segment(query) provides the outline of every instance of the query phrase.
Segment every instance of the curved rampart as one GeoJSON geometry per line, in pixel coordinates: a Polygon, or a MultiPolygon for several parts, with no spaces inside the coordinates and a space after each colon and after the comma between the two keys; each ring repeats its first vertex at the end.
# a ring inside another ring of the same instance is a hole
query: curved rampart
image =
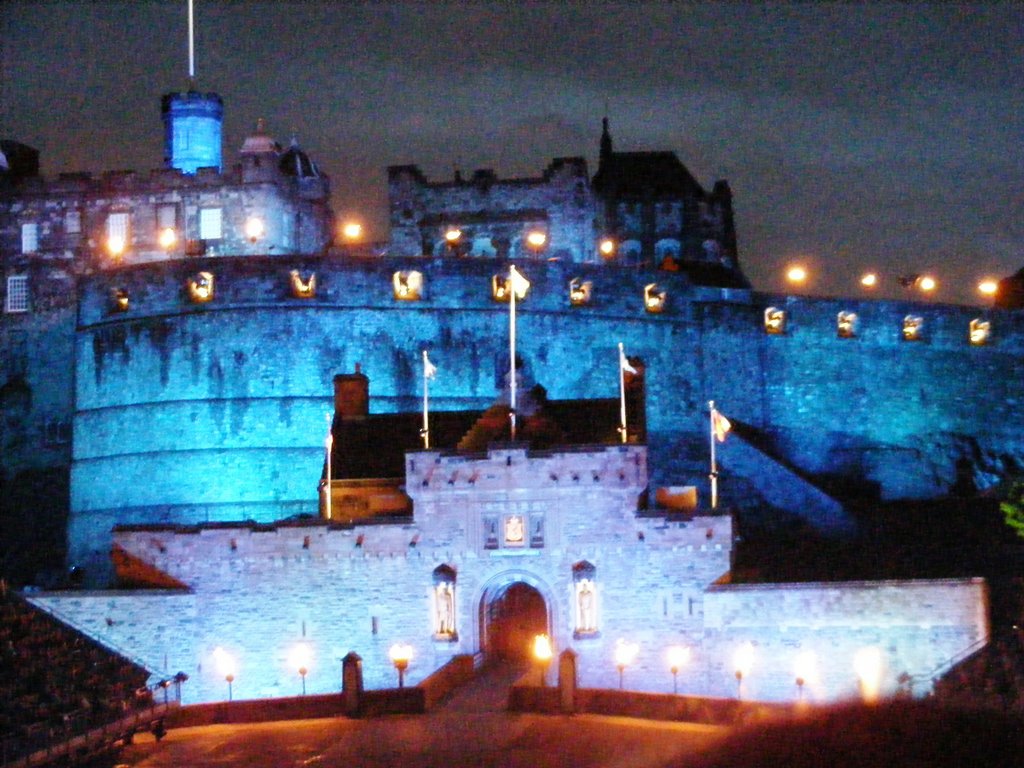
{"type": "MultiPolygon", "coordinates": [[[[72,563],[103,562],[114,523],[269,520],[315,511],[332,377],[360,365],[369,378],[373,411],[416,410],[420,405],[419,351],[427,347],[440,372],[430,387],[432,409],[482,408],[493,401],[507,366],[508,306],[491,300],[491,276],[507,265],[484,260],[384,259],[353,261],[296,257],[246,257],[155,263],[88,276],[81,280],[76,352],[76,404],[70,546],[72,563]],[[397,301],[391,291],[394,271],[422,271],[425,285],[421,301],[397,301]],[[193,304],[183,286],[199,269],[215,274],[213,301],[193,304]],[[289,288],[292,269],[316,274],[316,297],[293,298],[289,288]],[[127,294],[128,311],[111,311],[110,290],[127,294]]],[[[964,472],[982,484],[1023,455],[1018,404],[1024,396],[1024,319],[1005,311],[984,312],[992,324],[991,343],[977,348],[967,342],[967,326],[982,310],[936,305],[778,297],[692,286],[684,274],[541,261],[519,263],[533,287],[518,309],[518,347],[529,379],[543,383],[552,399],[614,397],[617,393],[617,342],[645,362],[652,483],[699,483],[706,471],[706,400],[715,399],[725,413],[758,431],[767,449],[808,474],[876,486],[889,497],[938,495],[947,492],[964,472]],[[576,275],[594,284],[591,304],[570,307],[567,283],[576,275]],[[643,286],[656,280],[669,294],[661,314],[644,311],[643,286]],[[785,335],[765,334],[762,315],[769,304],[788,311],[785,335]],[[923,341],[901,341],[901,326],[907,313],[925,318],[923,341]],[[837,338],[837,312],[858,312],[857,337],[837,338]]],[[[741,477],[729,478],[729,442],[720,447],[723,499],[745,491],[741,477]]]]}

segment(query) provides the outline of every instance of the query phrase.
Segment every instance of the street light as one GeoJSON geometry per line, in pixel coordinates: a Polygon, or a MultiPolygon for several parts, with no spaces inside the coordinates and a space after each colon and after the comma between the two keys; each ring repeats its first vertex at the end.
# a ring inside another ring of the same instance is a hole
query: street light
{"type": "Polygon", "coordinates": [[[342,228],[342,234],[345,240],[350,241],[357,241],[362,237],[363,231],[362,225],[357,222],[351,221],[345,223],[342,228]]]}
{"type": "Polygon", "coordinates": [[[228,686],[228,697],[229,703],[233,698],[233,690],[232,688],[235,677],[236,667],[234,658],[221,647],[218,646],[213,653],[219,672],[226,682],[228,686]]]}
{"type": "Polygon", "coordinates": [[[165,250],[169,250],[174,247],[177,241],[177,233],[173,227],[165,227],[160,232],[158,238],[159,245],[165,250]]]}
{"type": "Polygon", "coordinates": [[[734,663],[735,677],[737,681],[737,699],[742,699],[742,687],[743,679],[749,675],[753,663],[754,655],[754,648],[751,642],[746,642],[737,649],[734,656],[734,663]]]}
{"type": "Polygon", "coordinates": [[[922,292],[930,292],[936,289],[937,283],[933,277],[925,275],[919,279],[918,286],[922,292]]]}
{"type": "Polygon", "coordinates": [[[462,238],[462,233],[460,229],[452,227],[445,231],[445,240],[451,245],[455,245],[462,238]]]}
{"type": "Polygon", "coordinates": [[[392,662],[398,673],[398,688],[404,688],[404,675],[412,656],[412,647],[404,643],[397,643],[392,645],[389,651],[389,655],[392,662]]]}
{"type": "Polygon", "coordinates": [[[860,282],[863,287],[871,289],[877,286],[878,282],[878,275],[873,272],[868,272],[861,277],[860,282]]]}
{"type": "Polygon", "coordinates": [[[994,296],[998,290],[998,282],[992,279],[983,279],[977,286],[979,293],[986,296],[994,296]]]}
{"type": "Polygon", "coordinates": [[[247,219],[245,226],[245,234],[247,239],[254,244],[265,235],[265,225],[263,219],[256,216],[252,216],[247,219]]]}
{"type": "Polygon", "coordinates": [[[601,240],[599,244],[599,251],[602,256],[606,258],[610,258],[614,256],[616,249],[616,243],[614,239],[607,237],[601,240]]]}
{"type": "Polygon", "coordinates": [[[793,265],[788,268],[786,274],[787,281],[794,284],[802,284],[807,281],[808,275],[806,268],[800,265],[793,265]]]}
{"type": "Polygon", "coordinates": [[[547,241],[547,236],[545,232],[538,230],[533,230],[528,233],[526,237],[526,242],[529,249],[535,253],[539,252],[545,245],[547,241]]]}
{"type": "Polygon", "coordinates": [[[107,244],[107,248],[110,255],[116,258],[123,255],[126,245],[125,238],[121,236],[112,236],[108,238],[107,244]]]}
{"type": "Polygon", "coordinates": [[[667,656],[673,678],[673,693],[678,694],[677,676],[681,667],[685,666],[689,663],[691,655],[691,651],[689,647],[676,645],[668,648],[667,656]]]}
{"type": "Polygon", "coordinates": [[[805,651],[797,656],[794,667],[795,677],[795,681],[798,691],[798,701],[803,703],[804,695],[804,687],[816,677],[816,659],[815,654],[811,651],[805,651]]]}
{"type": "Polygon", "coordinates": [[[616,644],[615,653],[616,666],[619,673],[619,689],[622,690],[624,682],[624,671],[626,667],[633,663],[638,653],[638,644],[627,642],[623,639],[619,639],[616,644]]]}
{"type": "Polygon", "coordinates": [[[533,650],[534,655],[537,660],[540,671],[540,683],[541,687],[546,687],[546,671],[551,662],[553,655],[553,649],[550,637],[546,634],[539,634],[534,637],[533,650]]]}
{"type": "Polygon", "coordinates": [[[306,695],[306,687],[305,680],[310,666],[311,656],[311,652],[309,646],[305,643],[300,643],[293,648],[290,657],[291,666],[296,669],[302,680],[302,695],[306,695]]]}

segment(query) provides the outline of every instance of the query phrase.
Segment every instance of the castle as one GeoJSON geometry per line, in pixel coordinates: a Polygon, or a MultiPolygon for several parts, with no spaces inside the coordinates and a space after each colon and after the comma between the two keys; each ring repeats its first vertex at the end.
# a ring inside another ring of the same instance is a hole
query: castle
{"type": "Polygon", "coordinates": [[[41,180],[33,149],[5,141],[0,230],[4,299],[0,385],[3,483],[24,498],[24,515],[67,517],[67,562],[90,590],[36,593],[32,601],[159,672],[187,671],[186,701],[216,700],[225,693],[217,658],[234,657],[240,697],[289,693],[290,651],[300,645],[313,655],[310,690],[337,689],[336,660],[353,648],[363,655],[368,686],[391,683],[387,647],[401,639],[415,648],[414,680],[458,653],[514,651],[534,631],[578,652],[582,685],[614,685],[616,645],[636,643],[630,685],[665,691],[668,646],[690,648],[687,691],[770,699],[846,697],[873,685],[889,693],[909,681],[923,684],[987,638],[986,586],[979,580],[742,585],[729,584],[734,508],[788,516],[837,536],[854,525],[845,508],[849,498],[928,498],[992,484],[1024,460],[1020,434],[1022,322],[1015,312],[917,303],[768,295],[752,290],[740,267],[729,186],[719,181],[707,192],[671,152],[616,152],[606,121],[594,177],[582,158],[557,158],[535,179],[502,179],[488,169],[432,183],[414,165],[389,168],[390,241],[382,246],[336,245],[327,180],[295,141],[286,150],[260,124],[240,149],[235,168],[221,169],[219,97],[190,90],[164,98],[166,168],[144,175],[126,172],[41,180]],[[709,400],[716,400],[735,428],[719,449],[718,509],[708,503],[709,400]],[[429,384],[434,440],[424,447],[418,428],[424,349],[439,369],[429,384]],[[531,284],[518,302],[516,371],[507,350],[511,262],[531,284]],[[521,382],[521,440],[506,435],[509,382],[521,382]],[[627,426],[619,424],[619,342],[631,367],[627,426]],[[329,462],[324,459],[325,414],[333,414],[329,462]]]}

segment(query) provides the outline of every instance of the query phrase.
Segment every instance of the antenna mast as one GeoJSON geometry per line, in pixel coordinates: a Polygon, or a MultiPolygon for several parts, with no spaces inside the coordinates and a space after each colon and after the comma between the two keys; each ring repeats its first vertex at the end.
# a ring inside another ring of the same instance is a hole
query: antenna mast
{"type": "Polygon", "coordinates": [[[194,84],[195,73],[194,56],[194,19],[193,0],[188,0],[188,44],[189,66],[189,79],[190,85],[194,84]]]}

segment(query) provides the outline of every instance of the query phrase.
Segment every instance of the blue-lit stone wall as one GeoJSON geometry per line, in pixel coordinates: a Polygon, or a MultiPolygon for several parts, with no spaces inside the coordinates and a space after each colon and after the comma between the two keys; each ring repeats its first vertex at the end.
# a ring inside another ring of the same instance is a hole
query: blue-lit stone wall
{"type": "Polygon", "coordinates": [[[192,175],[200,168],[215,168],[219,171],[222,165],[222,145],[221,130],[223,114],[223,102],[217,94],[190,92],[166,94],[163,98],[162,108],[165,131],[165,161],[167,166],[192,175]]]}
{"type": "MultiPolygon", "coordinates": [[[[372,411],[413,411],[420,406],[419,351],[427,347],[440,372],[431,387],[432,409],[482,408],[494,401],[507,365],[508,306],[490,299],[490,277],[504,265],[478,260],[393,260],[263,259],[250,257],[152,264],[84,278],[76,346],[76,409],[71,533],[71,561],[102,567],[113,523],[273,520],[302,512],[314,514],[332,375],[360,366],[370,379],[372,411]],[[421,302],[400,302],[392,298],[392,275],[396,269],[419,269],[426,278],[421,302]],[[183,285],[201,267],[215,273],[215,298],[207,304],[191,304],[183,285]],[[317,274],[317,297],[297,300],[289,294],[289,270],[317,274]],[[109,312],[109,287],[116,282],[130,294],[129,311],[109,312]]],[[[725,414],[752,427],[767,451],[809,474],[869,485],[888,497],[942,495],[955,484],[958,468],[979,483],[989,482],[1023,456],[1018,403],[1023,395],[1021,320],[1011,313],[988,313],[994,330],[989,346],[970,347],[966,327],[981,310],[945,306],[772,297],[691,287],[681,274],[537,261],[518,264],[534,285],[519,309],[518,346],[529,380],[543,383],[552,399],[617,396],[617,342],[645,362],[652,484],[702,484],[707,470],[707,400],[715,399],[725,414]],[[644,284],[657,280],[668,292],[668,306],[662,314],[645,313],[641,299],[644,284]],[[786,335],[770,336],[763,331],[763,310],[771,303],[790,313],[786,335]],[[576,275],[594,282],[590,306],[569,307],[567,284],[576,275]],[[899,336],[903,317],[910,312],[925,318],[925,340],[905,343],[899,336]],[[860,334],[854,339],[836,338],[836,313],[857,310],[860,334]]],[[[721,446],[723,501],[747,501],[754,490],[745,456],[730,467],[730,442],[721,446]]]]}

